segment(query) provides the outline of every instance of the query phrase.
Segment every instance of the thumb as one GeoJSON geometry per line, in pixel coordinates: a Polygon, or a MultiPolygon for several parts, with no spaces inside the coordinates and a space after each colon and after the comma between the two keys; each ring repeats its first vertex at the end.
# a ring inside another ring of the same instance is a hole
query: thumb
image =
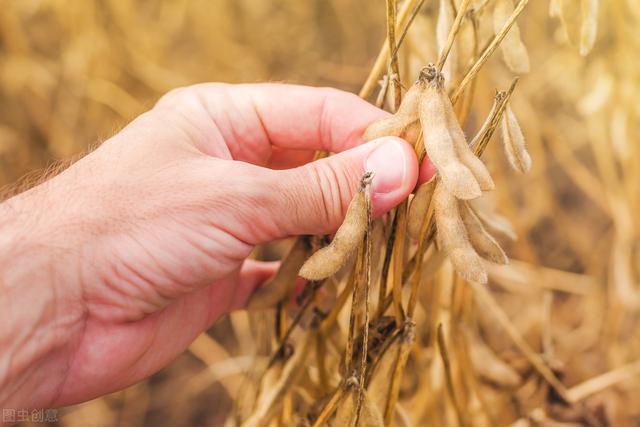
{"type": "Polygon", "coordinates": [[[275,234],[279,236],[328,233],[336,230],[342,222],[350,201],[359,187],[361,178],[365,171],[374,172],[372,187],[372,208],[374,217],[388,211],[407,197],[416,185],[418,174],[418,162],[413,149],[409,143],[397,137],[383,137],[324,159],[318,160],[297,168],[283,171],[271,171],[270,195],[271,201],[269,205],[276,208],[269,210],[271,223],[277,227],[275,234]]]}

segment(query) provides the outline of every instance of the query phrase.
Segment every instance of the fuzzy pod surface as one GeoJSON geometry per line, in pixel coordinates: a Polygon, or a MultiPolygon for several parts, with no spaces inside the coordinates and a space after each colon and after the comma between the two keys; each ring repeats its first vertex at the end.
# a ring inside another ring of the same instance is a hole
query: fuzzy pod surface
{"type": "Polygon", "coordinates": [[[475,177],[468,167],[460,161],[447,117],[447,105],[450,101],[443,89],[442,75],[437,75],[423,83],[426,87],[420,102],[420,119],[423,131],[423,138],[425,149],[430,159],[436,167],[444,184],[455,197],[466,200],[476,198],[481,195],[481,189],[475,177]]]}
{"type": "Polygon", "coordinates": [[[367,230],[368,220],[368,215],[366,197],[366,192],[370,191],[370,184],[374,174],[370,172],[366,172],[362,178],[360,187],[351,201],[342,224],[336,232],[330,244],[318,250],[306,260],[300,269],[299,275],[310,281],[319,281],[334,275],[346,262],[363,240],[367,230]]]}
{"type": "Polygon", "coordinates": [[[407,222],[407,229],[409,236],[417,240],[420,236],[421,229],[427,215],[435,187],[436,181],[435,177],[429,181],[421,185],[417,191],[411,202],[407,222]]]}
{"type": "Polygon", "coordinates": [[[466,228],[469,239],[473,247],[481,257],[497,264],[508,264],[508,258],[503,250],[498,243],[487,231],[483,226],[480,220],[469,206],[463,202],[460,207],[461,217],[466,228]]]}
{"type": "MultiPolygon", "coordinates": [[[[516,74],[525,74],[529,72],[530,68],[530,62],[527,49],[521,39],[520,32],[518,25],[514,23],[509,32],[508,32],[500,45],[504,60],[509,69],[516,74]]],[[[497,34],[501,30],[513,12],[514,8],[512,0],[498,0],[495,6],[493,17],[494,30],[497,34]]]]}
{"type": "Polygon", "coordinates": [[[466,229],[461,217],[459,205],[459,201],[447,190],[445,186],[439,183],[436,187],[433,198],[434,208],[434,213],[437,229],[437,240],[440,247],[445,251],[457,272],[466,279],[475,282],[483,284],[487,282],[487,274],[479,256],[474,249],[468,238],[466,229]]]}
{"type": "Polygon", "coordinates": [[[532,163],[531,157],[527,150],[524,136],[516,117],[508,103],[501,120],[501,128],[504,151],[508,161],[513,169],[521,173],[526,173],[530,171],[532,163]]]}

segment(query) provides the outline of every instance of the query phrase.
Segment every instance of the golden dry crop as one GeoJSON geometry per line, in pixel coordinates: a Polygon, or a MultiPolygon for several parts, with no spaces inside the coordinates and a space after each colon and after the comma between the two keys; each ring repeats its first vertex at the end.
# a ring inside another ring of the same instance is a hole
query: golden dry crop
{"type": "Polygon", "coordinates": [[[328,236],[307,236],[258,248],[255,258],[285,258],[281,271],[251,303],[258,310],[232,313],[199,337],[177,361],[149,380],[121,392],[60,411],[62,426],[161,425],[285,426],[289,425],[500,426],[632,426],[640,424],[640,210],[640,9],[634,0],[313,0],[158,0],[5,0],[0,15],[0,183],[13,184],[26,174],[83,151],[143,111],[160,95],[173,87],[206,80],[239,81],[277,80],[345,88],[396,114],[369,127],[364,139],[397,134],[414,144],[419,157],[430,156],[439,174],[384,218],[371,222],[367,178],[333,244],[328,236]],[[295,276],[310,254],[319,250],[317,257],[332,255],[302,272],[310,281],[292,306],[295,276]]]}

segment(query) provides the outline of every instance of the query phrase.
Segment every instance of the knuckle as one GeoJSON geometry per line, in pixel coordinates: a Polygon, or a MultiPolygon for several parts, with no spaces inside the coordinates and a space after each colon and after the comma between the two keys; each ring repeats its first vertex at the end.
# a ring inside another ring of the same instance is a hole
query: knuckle
{"type": "Polygon", "coordinates": [[[161,97],[156,104],[156,107],[161,107],[174,104],[185,100],[192,96],[193,96],[193,91],[192,86],[185,86],[172,89],[161,97]]]}
{"type": "Polygon", "coordinates": [[[199,84],[189,85],[175,88],[166,93],[159,99],[154,108],[173,107],[178,106],[182,107],[202,103],[203,95],[204,92],[210,92],[214,93],[223,90],[226,85],[221,83],[201,83],[199,84]]]}
{"type": "Polygon", "coordinates": [[[312,208],[317,216],[329,227],[334,226],[336,222],[340,222],[344,216],[349,203],[355,190],[358,179],[357,174],[349,168],[335,160],[333,161],[322,161],[308,168],[308,181],[312,186],[312,190],[315,194],[311,198],[312,208]]]}

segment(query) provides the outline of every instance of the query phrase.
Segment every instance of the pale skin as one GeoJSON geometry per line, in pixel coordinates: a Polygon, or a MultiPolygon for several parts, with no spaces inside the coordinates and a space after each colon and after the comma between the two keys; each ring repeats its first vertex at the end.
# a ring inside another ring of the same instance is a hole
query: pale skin
{"type": "Polygon", "coordinates": [[[0,408],[32,408],[57,407],[80,402],[127,387],[155,373],[188,347],[194,338],[224,314],[245,306],[252,292],[274,274],[277,264],[246,260],[255,245],[294,235],[335,232],[365,169],[375,172],[372,194],[374,215],[379,216],[405,199],[417,184],[434,172],[429,164],[419,166],[411,145],[396,137],[383,138],[364,144],[359,136],[369,123],[387,115],[354,95],[332,89],[270,84],[228,85],[211,83],[174,90],[113,137],[60,174],[0,204],[0,408]],[[312,163],[315,149],[339,153],[312,163]]]}

